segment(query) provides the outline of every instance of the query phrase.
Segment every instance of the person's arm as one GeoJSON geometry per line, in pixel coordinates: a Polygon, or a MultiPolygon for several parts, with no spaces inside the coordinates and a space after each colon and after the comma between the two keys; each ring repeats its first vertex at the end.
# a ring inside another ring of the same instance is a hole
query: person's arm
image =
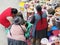
{"type": "Polygon", "coordinates": [[[21,25],[23,31],[26,32],[27,30],[25,26],[23,25],[21,25]]]}
{"type": "Polygon", "coordinates": [[[9,16],[8,15],[7,19],[12,25],[13,22],[13,17],[9,16]]]}
{"type": "Polygon", "coordinates": [[[35,22],[35,17],[34,15],[30,23],[34,24],[35,22]]]}

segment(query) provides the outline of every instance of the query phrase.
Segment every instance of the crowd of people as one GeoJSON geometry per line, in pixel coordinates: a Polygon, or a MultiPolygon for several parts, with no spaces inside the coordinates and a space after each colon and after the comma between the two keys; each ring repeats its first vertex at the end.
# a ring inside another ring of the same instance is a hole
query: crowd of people
{"type": "Polygon", "coordinates": [[[47,7],[42,5],[41,7],[41,5],[37,5],[34,11],[33,8],[29,7],[31,8],[27,11],[27,17],[28,15],[27,20],[24,20],[23,14],[21,12],[17,12],[19,11],[15,8],[8,7],[10,8],[8,8],[3,12],[2,13],[0,16],[0,39],[1,37],[0,41],[1,45],[5,45],[3,44],[8,45],[60,45],[60,9],[59,11],[60,7],[58,6],[57,5],[55,9],[51,8],[47,10],[47,7]],[[35,11],[36,9],[36,13],[35,11]],[[3,40],[4,39],[6,40],[3,40]]]}

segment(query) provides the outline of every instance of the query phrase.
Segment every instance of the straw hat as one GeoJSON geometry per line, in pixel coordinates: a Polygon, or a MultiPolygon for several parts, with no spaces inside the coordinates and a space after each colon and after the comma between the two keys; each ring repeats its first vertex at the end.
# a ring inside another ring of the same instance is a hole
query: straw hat
{"type": "Polygon", "coordinates": [[[57,12],[54,14],[55,18],[54,18],[56,22],[60,22],[60,12],[57,12]]]}
{"type": "Polygon", "coordinates": [[[32,1],[30,1],[29,4],[30,6],[34,6],[34,2],[32,1]]]}
{"type": "Polygon", "coordinates": [[[57,12],[53,15],[57,16],[60,16],[60,12],[57,12]]]}
{"type": "Polygon", "coordinates": [[[27,11],[28,12],[34,12],[34,6],[33,8],[32,6],[28,8],[27,11]]]}
{"type": "Polygon", "coordinates": [[[55,12],[60,12],[60,7],[57,7],[55,10],[55,12]]]}
{"type": "Polygon", "coordinates": [[[53,8],[50,8],[46,11],[48,11],[48,14],[50,14],[54,15],[55,11],[53,8]]]}

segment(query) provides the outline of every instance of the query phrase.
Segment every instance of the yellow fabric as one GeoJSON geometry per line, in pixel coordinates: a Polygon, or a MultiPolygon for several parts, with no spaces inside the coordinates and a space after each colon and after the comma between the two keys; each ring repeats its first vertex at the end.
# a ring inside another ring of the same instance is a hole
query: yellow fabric
{"type": "Polygon", "coordinates": [[[20,7],[24,7],[25,2],[20,2],[19,5],[20,7]]]}

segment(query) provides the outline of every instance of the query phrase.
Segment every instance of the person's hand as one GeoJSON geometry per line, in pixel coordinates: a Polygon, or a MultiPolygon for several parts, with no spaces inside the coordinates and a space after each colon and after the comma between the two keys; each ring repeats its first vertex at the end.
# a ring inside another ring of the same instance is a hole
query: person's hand
{"type": "Polygon", "coordinates": [[[9,17],[11,16],[7,17],[7,19],[10,23],[11,25],[13,22],[13,17],[9,17]]]}
{"type": "Polygon", "coordinates": [[[50,30],[53,25],[48,25],[48,31],[50,31],[50,30]]]}

